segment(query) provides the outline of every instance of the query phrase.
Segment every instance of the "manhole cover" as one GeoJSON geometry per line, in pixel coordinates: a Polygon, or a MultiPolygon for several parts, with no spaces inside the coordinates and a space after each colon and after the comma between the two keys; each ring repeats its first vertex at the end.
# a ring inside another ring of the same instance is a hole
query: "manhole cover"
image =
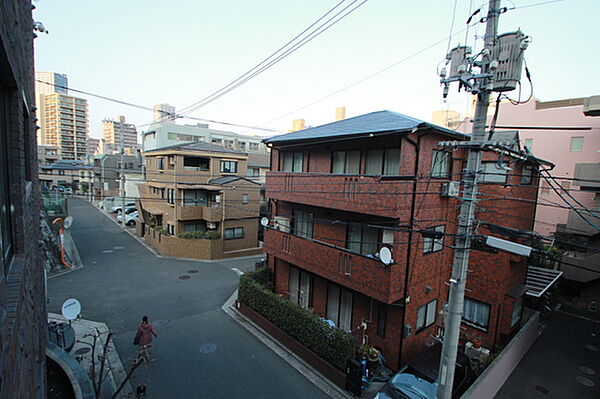
{"type": "Polygon", "coordinates": [[[583,385],[587,386],[588,387],[592,387],[596,384],[589,379],[585,377],[579,376],[575,378],[577,379],[576,380],[583,385]]]}
{"type": "Polygon", "coordinates": [[[152,323],[153,326],[161,326],[167,324],[168,322],[167,320],[159,319],[157,320],[153,320],[152,323]]]}
{"type": "Polygon", "coordinates": [[[83,355],[89,352],[91,349],[87,347],[84,347],[77,349],[75,352],[76,355],[83,355]]]}
{"type": "Polygon", "coordinates": [[[584,346],[586,347],[586,348],[591,351],[598,352],[599,350],[599,348],[594,345],[590,344],[588,344],[584,346]]]}
{"type": "Polygon", "coordinates": [[[207,344],[202,344],[199,349],[200,352],[204,354],[208,354],[216,351],[217,347],[217,345],[213,343],[205,343],[207,344]]]}
{"type": "Polygon", "coordinates": [[[580,366],[579,369],[584,373],[590,375],[594,375],[595,373],[596,372],[592,369],[586,366],[580,366]]]}
{"type": "Polygon", "coordinates": [[[538,391],[542,393],[547,394],[550,392],[547,388],[546,388],[542,386],[538,385],[534,388],[538,391]]]}
{"type": "Polygon", "coordinates": [[[111,253],[113,253],[113,250],[103,250],[102,252],[106,254],[111,253]]]}
{"type": "Polygon", "coordinates": [[[191,270],[190,270],[187,272],[191,274],[195,273],[197,273],[200,271],[193,269],[191,270]]]}
{"type": "Polygon", "coordinates": [[[179,279],[184,280],[190,279],[190,276],[186,275],[181,275],[183,276],[179,276],[179,279]]]}

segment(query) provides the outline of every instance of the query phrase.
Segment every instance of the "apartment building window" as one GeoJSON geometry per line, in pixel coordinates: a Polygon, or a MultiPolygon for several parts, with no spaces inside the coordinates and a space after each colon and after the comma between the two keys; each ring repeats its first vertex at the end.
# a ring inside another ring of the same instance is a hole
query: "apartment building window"
{"type": "Polygon", "coordinates": [[[283,171],[290,172],[303,172],[303,152],[299,151],[297,152],[283,152],[283,171]]]}
{"type": "Polygon", "coordinates": [[[249,167],[247,170],[247,177],[259,177],[260,175],[260,169],[258,168],[249,167]]]}
{"type": "Polygon", "coordinates": [[[495,183],[506,183],[507,179],[508,171],[508,166],[505,162],[500,167],[496,161],[481,162],[482,172],[480,176],[482,182],[495,183]]]}
{"type": "Polygon", "coordinates": [[[245,150],[246,148],[246,143],[244,142],[238,142],[238,145],[241,150],[245,150]]]}
{"type": "Polygon", "coordinates": [[[233,228],[226,228],[224,234],[224,239],[228,240],[231,239],[240,239],[244,237],[244,232],[243,227],[237,227],[233,228]]]}
{"type": "Polygon", "coordinates": [[[359,149],[354,151],[332,151],[332,164],[331,171],[332,173],[347,174],[359,174],[360,166],[360,153],[359,149]]]}
{"type": "Polygon", "coordinates": [[[10,195],[10,186],[9,173],[10,167],[8,150],[10,141],[8,137],[8,100],[4,93],[0,93],[0,260],[4,276],[8,273],[10,262],[12,258],[14,242],[13,231],[14,230],[13,219],[11,212],[12,205],[10,195]]]}
{"type": "Polygon", "coordinates": [[[530,165],[526,165],[522,167],[521,182],[522,185],[529,185],[532,183],[533,173],[533,167],[530,165]]]}
{"type": "Polygon", "coordinates": [[[206,231],[206,222],[202,221],[203,222],[196,222],[188,223],[184,224],[184,232],[199,231],[206,231]]]}
{"type": "Polygon", "coordinates": [[[375,255],[378,251],[381,231],[379,229],[356,223],[349,223],[347,231],[347,249],[352,252],[364,255],[375,255]]]}
{"type": "Polygon", "coordinates": [[[443,234],[445,230],[445,225],[441,225],[425,229],[426,233],[423,234],[424,238],[423,251],[425,253],[430,253],[439,251],[443,249],[443,234]]]}
{"type": "Polygon", "coordinates": [[[248,194],[242,194],[242,204],[248,204],[249,200],[248,202],[248,194]]]}
{"type": "Polygon", "coordinates": [[[385,333],[387,318],[387,308],[386,304],[382,303],[378,303],[377,324],[377,335],[383,338],[385,338],[385,333]]]}
{"type": "Polygon", "coordinates": [[[520,297],[513,305],[513,307],[511,321],[511,327],[513,327],[520,321],[523,304],[523,297],[520,297]]]}
{"type": "Polygon", "coordinates": [[[249,143],[249,149],[252,150],[258,150],[259,148],[259,144],[257,143],[251,143],[253,142],[249,143]]]}
{"type": "Polygon", "coordinates": [[[308,308],[310,303],[311,283],[311,276],[310,274],[295,267],[290,266],[290,272],[288,289],[289,295],[289,300],[299,305],[304,308],[308,308]]]}
{"type": "Polygon", "coordinates": [[[490,305],[476,300],[465,297],[464,299],[463,322],[469,325],[487,330],[489,321],[490,305]]]}
{"type": "Polygon", "coordinates": [[[292,223],[293,234],[300,237],[311,239],[313,238],[313,232],[314,214],[312,213],[297,210],[293,210],[292,223]]]}
{"type": "Polygon", "coordinates": [[[157,169],[160,170],[164,170],[164,158],[156,158],[157,164],[157,169]]]}
{"type": "Polygon", "coordinates": [[[214,144],[218,144],[218,145],[222,144],[222,139],[214,139],[214,138],[210,141],[214,144]]]}
{"type": "Polygon", "coordinates": [[[347,331],[351,330],[353,299],[352,293],[339,287],[339,286],[332,284],[328,284],[327,309],[327,318],[335,323],[336,326],[341,329],[347,331]]]}
{"type": "Polygon", "coordinates": [[[167,234],[171,235],[175,235],[175,226],[171,224],[167,224],[167,234]]]}
{"type": "Polygon", "coordinates": [[[431,325],[435,322],[436,311],[437,305],[437,301],[436,299],[428,303],[419,307],[417,313],[416,331],[418,332],[423,330],[431,325]]]}
{"type": "Polygon", "coordinates": [[[431,173],[432,178],[450,178],[450,167],[451,157],[450,152],[437,150],[433,150],[432,158],[431,173]]]}
{"type": "Polygon", "coordinates": [[[221,173],[237,173],[237,161],[221,161],[221,173]]]}
{"type": "Polygon", "coordinates": [[[185,170],[205,171],[209,171],[210,158],[197,157],[185,156],[183,160],[184,162],[183,166],[185,170]]]}
{"type": "Polygon", "coordinates": [[[570,142],[570,152],[581,152],[583,148],[583,141],[584,137],[579,136],[577,137],[571,137],[570,142]]]}
{"type": "Polygon", "coordinates": [[[170,204],[175,204],[175,190],[173,189],[167,188],[167,202],[170,204]]]}
{"type": "Polygon", "coordinates": [[[374,149],[366,151],[365,162],[365,174],[370,175],[399,175],[400,159],[400,150],[397,148],[389,148],[387,149],[374,149]]]}

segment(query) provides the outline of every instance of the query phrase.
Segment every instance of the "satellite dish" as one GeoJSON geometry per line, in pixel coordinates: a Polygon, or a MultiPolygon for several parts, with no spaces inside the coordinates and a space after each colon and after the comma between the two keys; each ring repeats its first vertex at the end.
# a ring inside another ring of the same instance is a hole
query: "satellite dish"
{"type": "Polygon", "coordinates": [[[263,217],[260,222],[262,226],[267,226],[269,223],[269,219],[267,217],[263,217]]]}
{"type": "Polygon", "coordinates": [[[61,311],[63,316],[68,320],[74,320],[78,317],[81,312],[81,305],[78,300],[74,298],[70,298],[65,301],[62,306],[62,310],[61,311]]]}
{"type": "Polygon", "coordinates": [[[392,263],[392,255],[390,249],[386,247],[382,247],[379,252],[380,260],[386,265],[388,265],[392,263]]]}
{"type": "Polygon", "coordinates": [[[63,226],[66,230],[67,229],[71,227],[73,222],[73,218],[72,216],[68,216],[64,219],[63,226]]]}

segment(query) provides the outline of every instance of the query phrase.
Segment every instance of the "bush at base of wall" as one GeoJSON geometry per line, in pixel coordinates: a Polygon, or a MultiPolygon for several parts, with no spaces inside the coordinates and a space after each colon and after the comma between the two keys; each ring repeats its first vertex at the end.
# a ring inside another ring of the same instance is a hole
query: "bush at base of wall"
{"type": "Polygon", "coordinates": [[[220,238],[220,234],[217,231],[213,230],[209,230],[205,232],[201,231],[190,231],[181,233],[177,235],[178,238],[191,239],[207,239],[211,240],[218,239],[220,238]]]}
{"type": "Polygon", "coordinates": [[[341,329],[331,327],[321,320],[317,315],[266,289],[254,279],[253,272],[241,276],[239,288],[238,299],[270,321],[287,334],[338,369],[343,371],[346,369],[347,361],[354,353],[354,337],[341,329]]]}

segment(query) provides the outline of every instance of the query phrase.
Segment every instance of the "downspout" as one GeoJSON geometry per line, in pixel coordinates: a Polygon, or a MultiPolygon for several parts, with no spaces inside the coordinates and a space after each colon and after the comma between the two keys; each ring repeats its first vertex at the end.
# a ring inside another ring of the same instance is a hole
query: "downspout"
{"type": "Polygon", "coordinates": [[[403,304],[402,326],[398,357],[398,368],[400,368],[402,363],[402,359],[404,327],[406,318],[406,299],[408,296],[408,289],[410,270],[410,261],[412,253],[413,235],[415,212],[416,195],[417,187],[420,156],[420,151],[421,137],[428,133],[418,136],[416,142],[407,136],[403,138],[415,148],[416,154],[414,168],[414,176],[412,193],[411,198],[411,204],[409,230],[408,245],[406,256],[405,279],[404,285],[403,304]]]}

